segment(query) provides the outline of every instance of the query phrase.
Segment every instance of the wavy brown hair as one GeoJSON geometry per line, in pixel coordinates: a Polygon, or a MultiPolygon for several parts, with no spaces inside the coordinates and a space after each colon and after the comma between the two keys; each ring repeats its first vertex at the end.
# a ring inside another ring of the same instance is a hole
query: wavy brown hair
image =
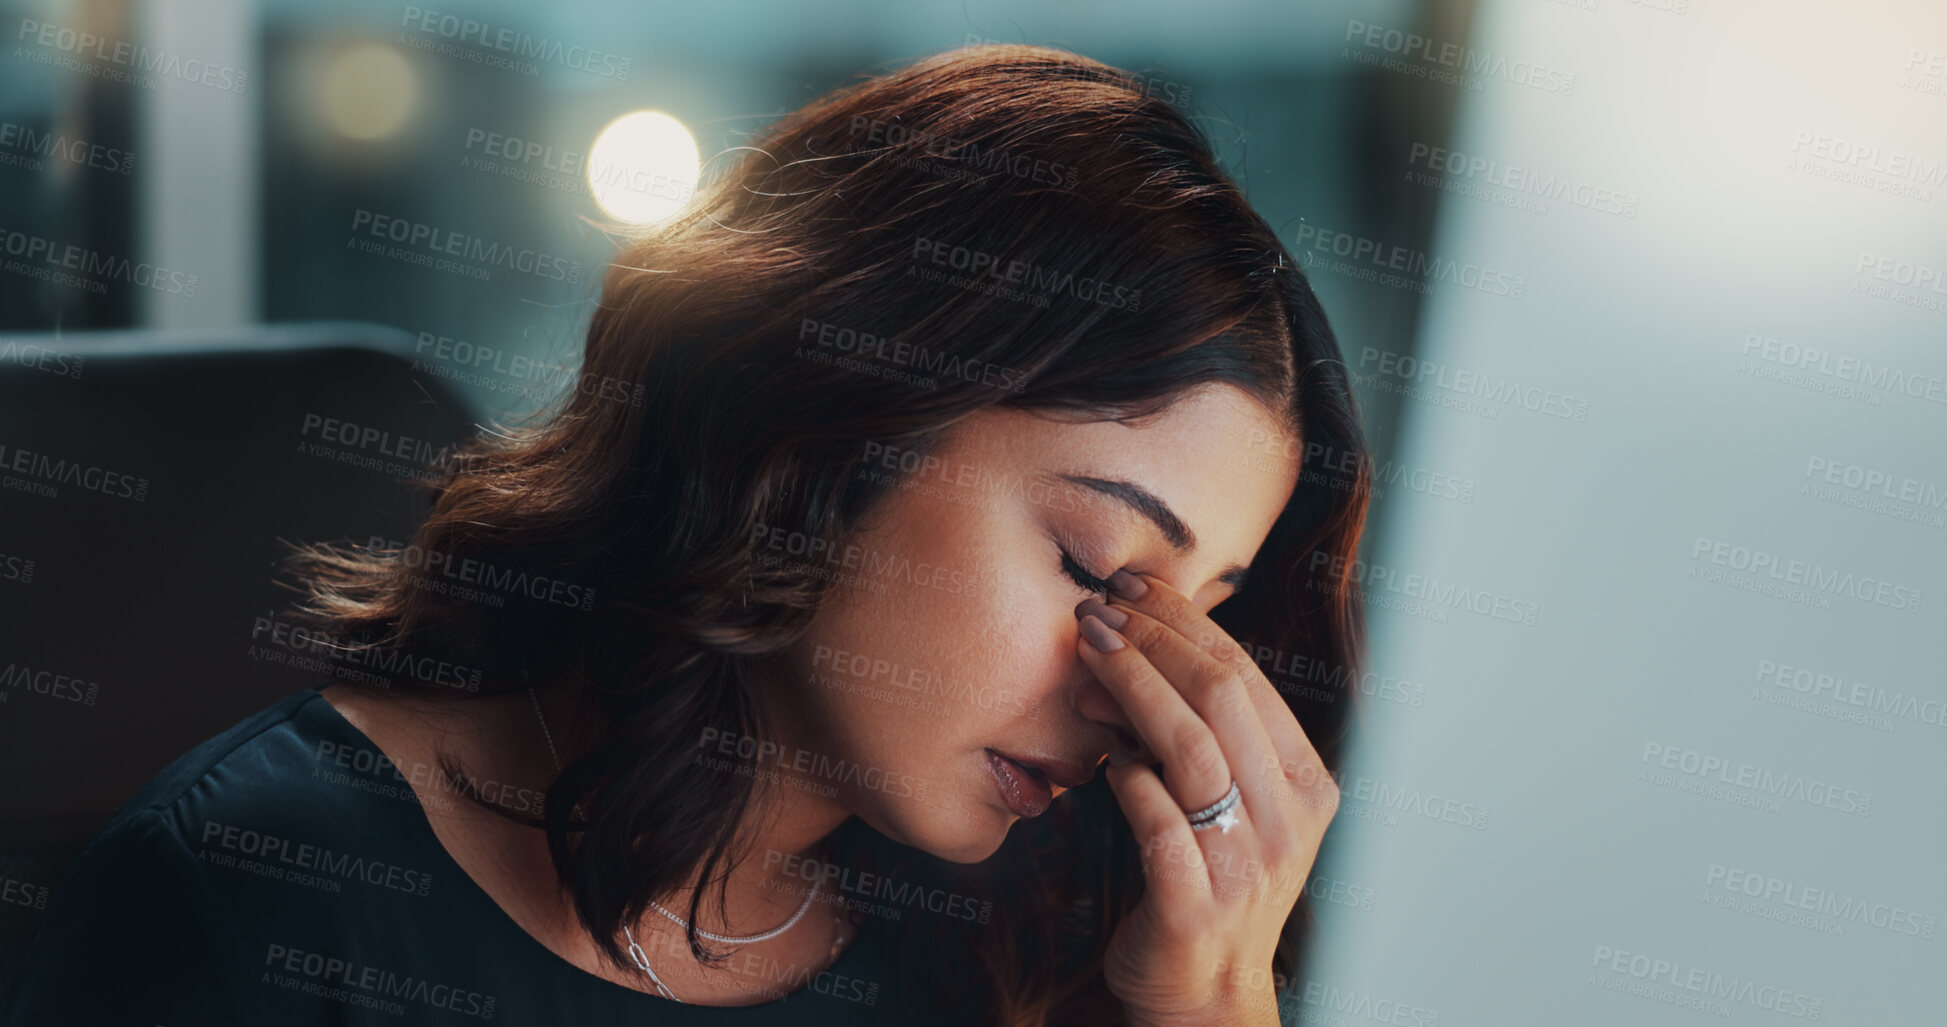
{"type": "MultiPolygon", "coordinates": [[[[808,563],[762,563],[752,552],[753,531],[788,530],[839,542],[896,483],[866,469],[878,446],[925,453],[971,413],[1004,406],[1075,420],[1141,418],[1202,384],[1232,384],[1282,416],[1311,458],[1242,588],[1211,615],[1262,661],[1302,659],[1350,684],[1360,661],[1362,614],[1347,580],[1370,498],[1368,461],[1339,347],[1314,293],[1277,237],[1219,165],[1203,132],[1130,74],[1057,49],[989,44],[946,52],[840,89],[779,120],[701,186],[680,217],[631,237],[605,277],[581,365],[581,386],[524,428],[474,439],[434,489],[430,514],[407,549],[321,544],[300,547],[292,563],[305,614],[347,645],[450,659],[484,671],[475,694],[401,675],[373,692],[432,694],[459,701],[540,684],[577,690],[600,730],[565,757],[539,819],[490,808],[542,828],[583,924],[617,968],[629,967],[619,928],[698,873],[718,884],[738,858],[736,827],[752,806],[752,779],[700,766],[696,746],[706,728],[770,738],[757,684],[766,661],[799,638],[835,585],[808,563]],[[806,358],[812,325],[913,343],[910,379],[878,357],[849,365],[806,358]],[[427,554],[526,586],[496,592],[496,603],[423,586],[427,554]]],[[[937,915],[898,921],[901,981],[936,1021],[1033,1025],[1114,1022],[1122,1014],[1100,975],[1104,947],[1145,886],[1136,843],[1100,777],[1013,829],[992,859],[959,866],[887,840],[852,818],[832,841],[844,864],[991,900],[993,917],[978,927],[937,915]]],[[[1296,688],[1286,697],[1328,767],[1337,770],[1351,687],[1332,695],[1296,688]]],[[[1277,971],[1294,972],[1305,914],[1301,900],[1277,952],[1277,971]]],[[[464,791],[465,768],[446,765],[464,791]]]]}

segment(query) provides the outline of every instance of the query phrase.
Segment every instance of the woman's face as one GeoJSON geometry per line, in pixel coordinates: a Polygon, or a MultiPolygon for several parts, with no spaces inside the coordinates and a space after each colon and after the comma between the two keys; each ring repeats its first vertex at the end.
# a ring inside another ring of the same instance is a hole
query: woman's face
{"type": "Polygon", "coordinates": [[[889,446],[877,449],[870,471],[899,481],[845,545],[810,555],[776,532],[756,547],[759,558],[807,560],[838,581],[807,635],[787,653],[771,698],[784,743],[776,769],[802,777],[805,799],[836,804],[888,837],[955,862],[975,862],[992,855],[1017,817],[1039,814],[1049,798],[1092,777],[1104,755],[1133,741],[1129,722],[1077,655],[1075,605],[1094,593],[1071,576],[1077,571],[1101,580],[1120,567],[1161,577],[1206,612],[1236,591],[1237,568],[1248,567],[1290,495],[1298,477],[1297,445],[1256,402],[1232,386],[1207,386],[1193,391],[1139,428],[1112,422],[1066,423],[1015,410],[986,410],[965,421],[927,458],[889,446]],[[996,757],[1040,764],[1044,780],[996,757]]]}

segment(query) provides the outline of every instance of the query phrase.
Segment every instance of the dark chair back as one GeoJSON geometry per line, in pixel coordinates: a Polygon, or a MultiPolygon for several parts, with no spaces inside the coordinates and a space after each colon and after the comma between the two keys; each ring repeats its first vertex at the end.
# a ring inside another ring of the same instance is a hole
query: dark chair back
{"type": "Polygon", "coordinates": [[[0,784],[0,990],[3,994],[37,922],[34,900],[51,892],[72,856],[151,775],[201,741],[319,678],[293,663],[303,652],[274,637],[295,594],[275,581],[285,541],[409,537],[427,507],[420,478],[475,431],[476,411],[464,396],[413,365],[413,337],[394,329],[362,324],[315,324],[200,333],[125,332],[58,336],[0,336],[0,784]]]}

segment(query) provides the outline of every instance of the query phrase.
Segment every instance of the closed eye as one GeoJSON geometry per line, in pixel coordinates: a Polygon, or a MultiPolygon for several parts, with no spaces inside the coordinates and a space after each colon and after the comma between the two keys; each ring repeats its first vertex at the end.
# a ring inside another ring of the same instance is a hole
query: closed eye
{"type": "Polygon", "coordinates": [[[1070,579],[1083,589],[1106,597],[1110,590],[1110,586],[1106,581],[1092,575],[1077,562],[1064,548],[1061,552],[1061,569],[1070,579]]]}

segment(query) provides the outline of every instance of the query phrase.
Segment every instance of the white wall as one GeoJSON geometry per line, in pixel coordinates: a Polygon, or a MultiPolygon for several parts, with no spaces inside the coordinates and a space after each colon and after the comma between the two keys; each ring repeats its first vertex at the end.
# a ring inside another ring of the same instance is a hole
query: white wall
{"type": "Polygon", "coordinates": [[[260,317],[261,239],[259,188],[261,98],[264,91],[257,0],[145,0],[135,5],[140,43],[180,72],[152,75],[153,89],[133,89],[140,107],[141,217],[138,245],[147,263],[195,278],[193,293],[143,290],[139,322],[150,327],[218,327],[248,324],[260,317]]]}
{"type": "MultiPolygon", "coordinates": [[[[1462,371],[1561,394],[1586,421],[1476,397],[1495,417],[1453,408],[1460,393],[1436,380],[1407,403],[1398,461],[1475,483],[1472,503],[1397,488],[1382,501],[1374,559],[1395,575],[1372,594],[1403,601],[1414,574],[1536,607],[1533,626],[1442,605],[1434,615],[1373,606],[1373,670],[1423,686],[1425,706],[1371,701],[1321,873],[1371,908],[1319,900],[1320,935],[1295,1022],[1360,1024],[1937,1023],[1947,914],[1947,707],[1947,593],[1947,223],[1947,8],[1931,3],[1759,3],[1599,0],[1596,11],[1538,0],[1486,0],[1473,48],[1575,74],[1569,96],[1486,77],[1464,97],[1454,150],[1640,198],[1634,219],[1554,199],[1543,214],[1449,193],[1434,254],[1521,275],[1520,299],[1435,283],[1419,352],[1455,381],[1462,371]],[[1700,539],[1814,565],[1871,597],[1813,590],[1814,605],[1710,579],[1725,571],[1749,584],[1794,587],[1762,570],[1739,573],[1695,552],[1700,539]],[[1892,497],[1807,475],[1819,459],[1888,476],[1892,497]],[[1815,696],[1758,677],[1773,663],[1843,680],[1815,696]],[[1857,269],[1884,259],[1890,274],[1937,276],[1893,299],[1860,291],[1890,284],[1857,269]],[[1705,775],[1664,768],[1655,744],[1725,764],[1705,775]],[[1778,379],[1806,347],[1830,354],[1791,385],[1778,379]],[[1773,894],[1754,898],[1723,887],[1733,870],[1773,894]],[[1822,135],[1876,152],[1844,165],[1822,135]],[[1911,196],[1833,177],[1906,184],[1911,196]],[[1783,781],[1775,797],[1739,781],[1783,781]]],[[[1449,180],[1493,189],[1486,171],[1449,180]]]]}

